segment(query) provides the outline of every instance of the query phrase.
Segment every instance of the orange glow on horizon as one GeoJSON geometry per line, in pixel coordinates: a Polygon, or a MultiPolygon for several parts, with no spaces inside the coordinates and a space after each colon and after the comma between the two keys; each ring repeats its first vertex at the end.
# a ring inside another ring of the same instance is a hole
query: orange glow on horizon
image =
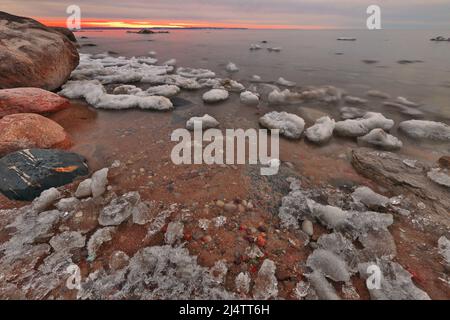
{"type": "MultiPolygon", "coordinates": [[[[298,29],[311,30],[334,29],[333,27],[314,25],[288,25],[272,24],[268,25],[244,22],[222,23],[216,23],[205,21],[172,21],[156,20],[152,21],[130,20],[117,20],[95,19],[82,19],[82,28],[136,28],[140,29],[147,28],[163,28],[168,29],[191,28],[237,28],[260,29],[298,29]]],[[[59,18],[51,18],[35,17],[35,19],[48,26],[55,26],[66,27],[66,20],[59,18]]]]}

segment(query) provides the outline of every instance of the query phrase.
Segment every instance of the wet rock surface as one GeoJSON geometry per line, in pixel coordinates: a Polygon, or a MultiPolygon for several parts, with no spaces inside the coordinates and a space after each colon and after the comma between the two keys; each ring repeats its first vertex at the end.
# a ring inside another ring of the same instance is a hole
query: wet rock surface
{"type": "Polygon", "coordinates": [[[56,187],[68,184],[73,181],[76,177],[87,175],[88,168],[84,158],[77,154],[65,152],[60,150],[28,149],[21,151],[12,153],[0,159],[0,180],[1,178],[0,190],[4,195],[12,199],[23,200],[32,200],[41,194],[41,192],[51,187],[56,187]]]}

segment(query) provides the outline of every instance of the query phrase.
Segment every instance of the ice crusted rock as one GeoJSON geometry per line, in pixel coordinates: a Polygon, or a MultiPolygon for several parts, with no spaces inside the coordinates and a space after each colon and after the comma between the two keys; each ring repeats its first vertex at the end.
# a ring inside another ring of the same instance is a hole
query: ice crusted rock
{"type": "Polygon", "coordinates": [[[165,234],[165,240],[166,244],[170,245],[174,245],[174,244],[182,239],[184,235],[184,227],[183,223],[179,222],[172,222],[168,224],[167,230],[165,234]]]}
{"type": "Polygon", "coordinates": [[[239,293],[247,294],[249,293],[251,280],[250,276],[248,272],[242,272],[238,274],[238,275],[235,279],[235,283],[236,291],[239,293]]]}
{"type": "Polygon", "coordinates": [[[239,70],[239,69],[236,65],[235,63],[229,62],[226,67],[226,70],[229,72],[238,72],[239,70]]]}
{"type": "Polygon", "coordinates": [[[205,130],[205,129],[214,128],[218,126],[219,126],[219,122],[214,118],[211,116],[207,114],[206,114],[201,117],[193,117],[188,120],[186,124],[186,128],[189,130],[194,130],[194,124],[197,123],[201,124],[201,128],[205,130]]]}
{"type": "Polygon", "coordinates": [[[371,189],[365,186],[361,186],[363,187],[359,187],[352,193],[352,197],[355,202],[358,202],[363,204],[369,208],[380,208],[378,207],[386,208],[389,203],[390,203],[390,199],[375,192],[371,189]]]}
{"type": "Polygon", "coordinates": [[[447,270],[450,270],[450,240],[448,239],[444,236],[443,236],[439,238],[438,243],[438,248],[439,254],[443,257],[444,261],[444,264],[447,270]]]}
{"type": "Polygon", "coordinates": [[[340,102],[344,93],[342,89],[337,88],[333,86],[323,86],[321,87],[310,87],[301,93],[301,99],[309,101],[312,100],[316,100],[321,101],[327,103],[335,104],[340,102]]]}
{"type": "Polygon", "coordinates": [[[98,229],[90,238],[87,244],[88,255],[87,260],[91,262],[95,260],[97,251],[101,246],[104,243],[112,240],[112,235],[115,233],[116,229],[115,227],[107,227],[99,229],[98,229]]]}
{"type": "Polygon", "coordinates": [[[345,120],[350,119],[354,119],[363,117],[367,112],[366,110],[355,107],[349,107],[345,106],[345,107],[340,108],[340,114],[341,118],[345,120]]]}
{"type": "Polygon", "coordinates": [[[388,134],[382,129],[376,128],[378,129],[374,129],[367,134],[357,139],[359,144],[366,146],[370,146],[386,150],[397,150],[403,148],[403,143],[399,139],[392,135],[388,134]]]}
{"type": "Polygon", "coordinates": [[[177,62],[177,60],[173,58],[171,59],[170,59],[166,61],[163,63],[161,64],[163,65],[172,66],[176,66],[177,62]]]}
{"type": "Polygon", "coordinates": [[[366,99],[358,98],[360,97],[349,96],[345,96],[344,101],[349,104],[353,104],[353,105],[357,104],[361,105],[362,104],[366,104],[368,101],[366,99]]]}
{"type": "Polygon", "coordinates": [[[211,277],[218,283],[220,284],[224,284],[228,270],[228,268],[225,260],[218,260],[210,270],[211,277]]]}
{"type": "Polygon", "coordinates": [[[413,102],[404,97],[398,96],[400,97],[397,97],[396,101],[399,103],[409,107],[419,107],[420,105],[420,104],[413,102]]]}
{"type": "Polygon", "coordinates": [[[90,178],[86,179],[79,184],[75,193],[75,196],[80,199],[81,198],[83,198],[88,197],[92,195],[92,190],[91,188],[92,180],[93,179],[90,178]]]}
{"type": "Polygon", "coordinates": [[[261,300],[267,300],[271,298],[276,298],[278,295],[278,283],[275,275],[276,267],[274,262],[266,258],[262,264],[259,271],[253,287],[253,295],[254,299],[261,300]]]}
{"type": "Polygon", "coordinates": [[[341,233],[337,232],[322,235],[317,241],[318,248],[320,248],[332,252],[337,255],[344,260],[348,268],[349,273],[354,274],[357,270],[357,263],[359,262],[358,251],[353,244],[352,241],[347,238],[341,233]]]}
{"type": "Polygon", "coordinates": [[[305,134],[308,140],[312,142],[320,144],[328,141],[332,136],[334,129],[335,125],[335,121],[327,117],[320,117],[315,123],[315,124],[306,130],[305,134]]]}
{"type": "Polygon", "coordinates": [[[383,99],[390,99],[391,97],[390,95],[381,91],[377,90],[368,90],[366,94],[371,97],[383,99]]]}
{"type": "Polygon", "coordinates": [[[310,274],[307,274],[306,276],[314,289],[315,292],[319,299],[324,300],[340,300],[340,298],[337,293],[333,286],[330,284],[322,273],[318,271],[315,271],[310,274]]]}
{"type": "Polygon", "coordinates": [[[337,122],[335,128],[334,132],[340,136],[351,137],[357,137],[365,135],[375,128],[380,128],[388,132],[394,125],[394,121],[390,119],[385,118],[381,113],[367,112],[362,118],[354,119],[349,119],[342,121],[337,122]]]}
{"type": "Polygon", "coordinates": [[[412,116],[422,116],[424,113],[420,110],[398,103],[394,102],[384,102],[383,105],[392,108],[394,108],[400,112],[400,113],[412,116]]]}
{"type": "Polygon", "coordinates": [[[100,225],[105,226],[115,226],[119,225],[130,217],[138,204],[140,203],[140,197],[139,193],[135,192],[130,192],[125,194],[118,198],[113,199],[109,205],[105,206],[101,211],[98,220],[100,225]]]}
{"type": "Polygon", "coordinates": [[[296,83],[291,81],[289,81],[285,79],[282,77],[281,77],[275,82],[279,85],[280,85],[288,87],[292,87],[296,86],[296,83]]]}
{"type": "Polygon", "coordinates": [[[165,84],[166,85],[153,86],[148,88],[145,92],[143,93],[151,96],[152,95],[167,97],[171,97],[176,95],[180,92],[180,88],[178,86],[165,84]]]}
{"type": "Polygon", "coordinates": [[[336,254],[330,251],[322,249],[316,249],[307,259],[306,265],[315,271],[319,271],[327,277],[335,281],[342,281],[346,282],[350,280],[350,274],[346,262],[336,254]]]}
{"type": "Polygon", "coordinates": [[[195,256],[190,256],[187,249],[178,247],[174,249],[170,246],[156,246],[140,249],[130,260],[128,266],[118,271],[114,270],[107,271],[103,270],[93,273],[84,281],[78,294],[78,299],[123,299],[127,297],[133,297],[144,300],[167,299],[196,299],[207,300],[216,299],[220,300],[237,298],[234,294],[227,291],[211,277],[209,270],[198,265],[195,256]]]}
{"type": "Polygon", "coordinates": [[[39,197],[35,199],[32,203],[32,209],[36,211],[37,212],[41,212],[49,208],[55,201],[61,197],[61,193],[55,188],[50,188],[50,189],[43,191],[39,197]]]}
{"type": "Polygon", "coordinates": [[[440,122],[431,121],[423,120],[409,120],[400,122],[399,129],[407,135],[412,138],[421,139],[426,139],[442,141],[450,141],[450,126],[444,123],[440,122]]]}
{"type": "Polygon", "coordinates": [[[83,248],[85,244],[85,237],[80,232],[70,231],[66,231],[51,238],[49,243],[55,251],[69,251],[74,248],[83,248]]]}
{"type": "Polygon", "coordinates": [[[62,199],[55,205],[57,209],[63,212],[71,212],[75,210],[81,203],[82,202],[75,197],[72,197],[68,198],[62,199]]]}
{"type": "Polygon", "coordinates": [[[215,73],[209,70],[205,69],[201,69],[187,68],[181,67],[177,69],[176,73],[181,76],[187,78],[195,78],[199,79],[204,78],[215,78],[215,73]]]}
{"type": "Polygon", "coordinates": [[[226,100],[227,98],[228,100],[229,95],[228,91],[223,89],[212,89],[203,94],[202,98],[204,102],[209,103],[214,103],[226,100]]]}
{"type": "Polygon", "coordinates": [[[281,134],[288,138],[295,139],[299,139],[303,132],[305,125],[304,120],[300,117],[296,115],[285,112],[278,112],[274,111],[264,115],[264,116],[259,119],[260,124],[264,127],[270,129],[279,129],[281,134]]]}
{"type": "Polygon", "coordinates": [[[259,103],[259,99],[258,95],[257,95],[252,92],[248,91],[245,91],[240,94],[240,100],[242,104],[249,105],[253,105],[251,106],[258,105],[259,103]]]}
{"type": "Polygon", "coordinates": [[[96,198],[103,195],[106,191],[106,187],[108,183],[108,174],[109,170],[108,168],[104,168],[98,171],[97,171],[92,175],[91,180],[92,178],[91,185],[91,192],[93,197],[96,198]]]}
{"type": "Polygon", "coordinates": [[[350,215],[348,212],[341,209],[337,207],[326,205],[322,205],[312,200],[308,199],[307,202],[312,217],[313,217],[320,221],[322,224],[331,229],[339,228],[346,220],[350,215]]]}
{"type": "Polygon", "coordinates": [[[283,49],[279,47],[270,47],[266,49],[269,51],[272,52],[279,52],[283,49]]]}
{"type": "Polygon", "coordinates": [[[298,93],[294,92],[292,92],[288,89],[286,89],[282,91],[275,89],[268,95],[268,98],[269,104],[274,105],[287,104],[294,103],[298,103],[302,101],[302,95],[298,93]]]}
{"type": "Polygon", "coordinates": [[[132,213],[132,219],[133,223],[141,225],[145,225],[153,220],[157,213],[158,208],[158,204],[154,201],[149,201],[151,202],[141,202],[137,204],[132,213]]]}
{"type": "Polygon", "coordinates": [[[165,97],[159,96],[143,96],[127,94],[108,94],[102,84],[96,80],[83,80],[81,81],[69,81],[62,87],[63,89],[58,93],[61,95],[71,99],[85,99],[87,103],[97,108],[110,109],[126,109],[135,108],[157,110],[161,111],[173,109],[172,102],[165,97]]]}
{"type": "Polygon", "coordinates": [[[411,274],[407,271],[398,263],[385,259],[377,259],[376,262],[363,263],[358,266],[359,272],[361,277],[366,280],[370,275],[368,272],[368,267],[374,265],[381,269],[381,281],[379,289],[369,289],[371,299],[376,300],[430,300],[428,294],[415,286],[411,279],[412,278],[411,274]]]}
{"type": "Polygon", "coordinates": [[[428,178],[438,184],[442,186],[450,188],[450,177],[448,174],[447,170],[435,168],[432,168],[427,174],[428,178]]]}
{"type": "Polygon", "coordinates": [[[251,44],[250,46],[250,50],[259,50],[263,48],[259,45],[257,44],[251,44]]]}

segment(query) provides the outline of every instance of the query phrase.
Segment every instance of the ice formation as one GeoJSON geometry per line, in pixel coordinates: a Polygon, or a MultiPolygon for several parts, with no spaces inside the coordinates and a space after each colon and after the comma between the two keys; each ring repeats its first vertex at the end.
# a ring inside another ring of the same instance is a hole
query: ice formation
{"type": "Polygon", "coordinates": [[[450,141],[450,126],[444,123],[440,122],[431,121],[423,120],[408,120],[400,123],[399,127],[404,133],[412,138],[421,139],[425,139],[445,141],[450,141]]]}
{"type": "Polygon", "coordinates": [[[227,98],[228,100],[229,95],[228,91],[223,89],[212,89],[203,94],[202,98],[204,102],[209,103],[214,103],[226,100],[227,98]]]}
{"type": "Polygon", "coordinates": [[[296,86],[296,83],[291,81],[289,81],[285,79],[282,77],[281,77],[275,82],[279,85],[280,85],[288,87],[292,87],[296,86]]]}
{"type": "Polygon", "coordinates": [[[394,125],[394,121],[390,119],[385,118],[381,113],[367,112],[362,118],[354,119],[349,119],[342,121],[337,122],[335,128],[335,133],[341,136],[352,137],[357,137],[365,135],[375,128],[380,128],[388,132],[394,125]]]}
{"type": "Polygon", "coordinates": [[[297,115],[285,112],[278,112],[274,111],[264,115],[264,116],[259,119],[260,124],[264,127],[270,129],[280,129],[280,134],[292,139],[299,139],[304,131],[305,123],[303,119],[297,115]]]}
{"type": "Polygon", "coordinates": [[[245,91],[240,94],[240,100],[242,104],[249,105],[258,105],[259,103],[259,96],[254,93],[250,91],[245,91]]]}
{"type": "Polygon", "coordinates": [[[218,127],[219,123],[216,119],[211,116],[207,114],[206,114],[201,117],[193,117],[188,120],[186,124],[186,128],[189,130],[194,130],[194,124],[197,123],[201,124],[201,128],[204,129],[213,128],[218,127]]]}
{"type": "Polygon", "coordinates": [[[226,67],[226,70],[229,72],[238,72],[239,70],[239,69],[235,63],[231,62],[229,62],[226,67]]]}
{"type": "Polygon", "coordinates": [[[367,134],[361,137],[358,137],[358,143],[362,145],[366,145],[386,150],[397,150],[402,148],[403,144],[399,139],[394,136],[387,133],[382,129],[376,128],[371,131],[367,134]]]}
{"type": "Polygon", "coordinates": [[[327,117],[322,117],[317,120],[315,124],[306,130],[305,134],[308,140],[312,142],[320,144],[328,141],[332,136],[334,129],[335,125],[335,121],[326,116],[327,117]]]}

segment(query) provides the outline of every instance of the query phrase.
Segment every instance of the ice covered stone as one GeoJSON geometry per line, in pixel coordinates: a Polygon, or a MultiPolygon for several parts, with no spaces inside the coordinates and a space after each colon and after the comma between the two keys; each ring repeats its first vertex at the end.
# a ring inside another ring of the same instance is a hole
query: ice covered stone
{"type": "Polygon", "coordinates": [[[413,102],[404,97],[400,96],[398,97],[397,97],[396,101],[399,103],[409,107],[419,107],[420,105],[420,104],[413,102]]]}
{"type": "Polygon", "coordinates": [[[108,168],[104,168],[98,171],[97,171],[92,175],[91,180],[91,192],[93,197],[96,198],[103,195],[106,191],[106,187],[108,183],[108,174],[109,170],[108,168]]]}
{"type": "Polygon", "coordinates": [[[114,227],[106,227],[104,228],[98,229],[90,238],[87,244],[88,256],[87,260],[91,262],[95,260],[98,249],[99,250],[103,243],[107,242],[112,240],[112,237],[116,230],[116,228],[114,227]]]}
{"type": "Polygon", "coordinates": [[[350,119],[354,119],[363,117],[367,112],[366,110],[360,108],[354,107],[350,107],[346,106],[341,108],[340,109],[340,114],[341,118],[345,120],[350,119]]]}
{"type": "Polygon", "coordinates": [[[399,129],[407,135],[412,138],[421,139],[426,139],[444,141],[450,141],[450,126],[445,123],[425,120],[407,120],[409,121],[404,121],[399,124],[399,129]]]}
{"type": "Polygon", "coordinates": [[[253,295],[254,299],[261,300],[267,300],[271,298],[276,298],[278,295],[278,283],[275,275],[276,267],[274,262],[266,258],[262,264],[259,271],[254,284],[253,289],[253,295]]]}
{"type": "Polygon", "coordinates": [[[39,197],[35,199],[32,203],[32,209],[36,211],[37,212],[41,212],[49,208],[55,201],[61,197],[61,193],[55,188],[50,188],[50,189],[43,191],[39,197]]]}
{"type": "Polygon", "coordinates": [[[420,110],[410,107],[404,105],[399,103],[393,102],[384,102],[383,105],[392,108],[394,108],[400,112],[400,113],[411,116],[422,116],[424,113],[420,110]]]}
{"type": "Polygon", "coordinates": [[[390,99],[391,96],[388,94],[378,90],[368,90],[366,94],[371,97],[383,99],[390,99]]]}
{"type": "Polygon", "coordinates": [[[340,300],[340,298],[333,286],[329,283],[323,274],[319,271],[315,271],[310,274],[307,274],[306,277],[307,277],[319,299],[324,300],[340,300]]]}
{"type": "Polygon", "coordinates": [[[88,197],[92,195],[92,191],[91,187],[92,183],[92,179],[90,178],[88,179],[86,179],[79,184],[75,193],[75,196],[80,199],[81,198],[83,198],[88,197]]]}
{"type": "Polygon", "coordinates": [[[236,65],[235,63],[231,62],[229,62],[226,67],[226,70],[229,72],[238,72],[239,70],[239,69],[236,65]]]}
{"type": "Polygon", "coordinates": [[[353,104],[353,105],[357,104],[361,105],[362,104],[366,104],[368,101],[366,99],[358,98],[360,97],[349,96],[345,96],[344,99],[345,102],[349,104],[353,104]]]}
{"type": "Polygon", "coordinates": [[[248,272],[240,272],[236,278],[235,279],[235,283],[236,291],[239,293],[247,294],[249,293],[251,280],[250,276],[248,272]]]}
{"type": "Polygon", "coordinates": [[[83,248],[85,244],[85,237],[80,232],[72,231],[66,231],[51,238],[49,243],[55,251],[69,251],[75,248],[83,248]]]}
{"type": "Polygon", "coordinates": [[[172,58],[173,59],[170,59],[166,61],[163,63],[161,64],[163,65],[172,66],[176,66],[177,62],[177,60],[172,58]]]}
{"type": "Polygon", "coordinates": [[[186,68],[181,67],[176,70],[177,74],[183,77],[188,78],[195,78],[199,79],[204,78],[215,78],[215,73],[211,71],[206,69],[202,69],[186,68]]]}
{"type": "Polygon", "coordinates": [[[246,105],[258,105],[259,103],[259,99],[258,95],[257,95],[252,92],[248,91],[245,91],[240,94],[240,102],[246,105]]]}
{"type": "Polygon", "coordinates": [[[281,134],[288,138],[295,139],[301,138],[305,125],[305,123],[303,119],[297,115],[285,112],[278,112],[274,111],[264,115],[264,116],[259,119],[260,124],[264,127],[270,129],[279,129],[281,134]]]}
{"type": "Polygon", "coordinates": [[[328,141],[332,136],[334,129],[335,125],[335,121],[331,119],[327,116],[328,117],[323,117],[318,119],[315,124],[306,130],[305,135],[309,141],[320,144],[328,141]]]}
{"type": "Polygon", "coordinates": [[[105,226],[115,226],[119,225],[126,220],[131,216],[134,208],[138,205],[140,201],[140,195],[136,192],[130,192],[125,194],[118,198],[113,199],[109,205],[105,206],[101,211],[98,220],[100,225],[105,226]]]}
{"type": "Polygon", "coordinates": [[[350,280],[350,275],[347,264],[341,257],[334,253],[330,251],[322,249],[316,249],[308,258],[306,264],[310,268],[315,271],[319,271],[327,277],[335,281],[342,281],[346,282],[350,280]]]}
{"type": "Polygon", "coordinates": [[[282,91],[275,89],[268,95],[268,98],[269,104],[274,105],[287,104],[294,103],[298,103],[302,101],[302,95],[298,93],[294,92],[292,92],[288,89],[286,89],[282,91]]]}
{"type": "Polygon", "coordinates": [[[207,114],[206,114],[201,117],[193,117],[188,120],[186,124],[186,128],[189,130],[194,130],[194,124],[196,123],[201,124],[201,127],[203,130],[216,127],[219,126],[219,122],[213,117],[207,114]]]}
{"type": "Polygon", "coordinates": [[[282,77],[281,77],[275,82],[279,85],[281,85],[287,87],[292,87],[296,86],[296,83],[292,81],[289,81],[285,79],[282,77]]]}
{"type": "Polygon", "coordinates": [[[445,187],[449,187],[450,189],[450,177],[446,169],[432,168],[427,174],[428,178],[438,184],[445,187]]]}
{"type": "Polygon", "coordinates": [[[228,91],[223,89],[212,89],[203,94],[202,98],[204,102],[209,103],[214,103],[226,100],[227,98],[228,100],[229,95],[228,91]]]}
{"type": "Polygon", "coordinates": [[[176,95],[180,92],[180,88],[178,86],[174,85],[164,84],[165,85],[153,86],[148,88],[145,92],[145,94],[152,95],[167,97],[171,97],[176,95]]]}
{"type": "Polygon", "coordinates": [[[352,193],[352,197],[355,202],[359,202],[363,204],[369,208],[377,208],[381,207],[385,208],[390,203],[390,199],[373,191],[373,190],[365,186],[361,186],[363,187],[359,187],[352,193]]]}
{"type": "Polygon", "coordinates": [[[81,203],[82,202],[75,197],[71,197],[69,198],[61,199],[60,201],[55,204],[57,205],[55,205],[57,209],[63,212],[70,212],[76,210],[76,209],[81,203]]]}
{"type": "Polygon", "coordinates": [[[367,112],[362,118],[354,119],[349,119],[342,121],[337,122],[335,128],[334,132],[340,136],[351,137],[357,137],[365,135],[375,128],[380,128],[388,132],[394,125],[394,121],[390,119],[385,118],[381,113],[367,112]]]}
{"type": "Polygon", "coordinates": [[[182,239],[184,234],[184,227],[183,223],[179,222],[170,222],[168,226],[165,235],[165,240],[166,244],[173,245],[182,239]]]}
{"type": "Polygon", "coordinates": [[[386,150],[397,150],[402,148],[403,144],[398,138],[385,132],[383,129],[378,128],[372,130],[367,134],[357,139],[359,144],[366,146],[370,146],[386,150]]]}
{"type": "Polygon", "coordinates": [[[227,272],[228,272],[228,268],[225,260],[218,260],[210,270],[211,277],[218,283],[222,285],[225,281],[227,272]]]}

